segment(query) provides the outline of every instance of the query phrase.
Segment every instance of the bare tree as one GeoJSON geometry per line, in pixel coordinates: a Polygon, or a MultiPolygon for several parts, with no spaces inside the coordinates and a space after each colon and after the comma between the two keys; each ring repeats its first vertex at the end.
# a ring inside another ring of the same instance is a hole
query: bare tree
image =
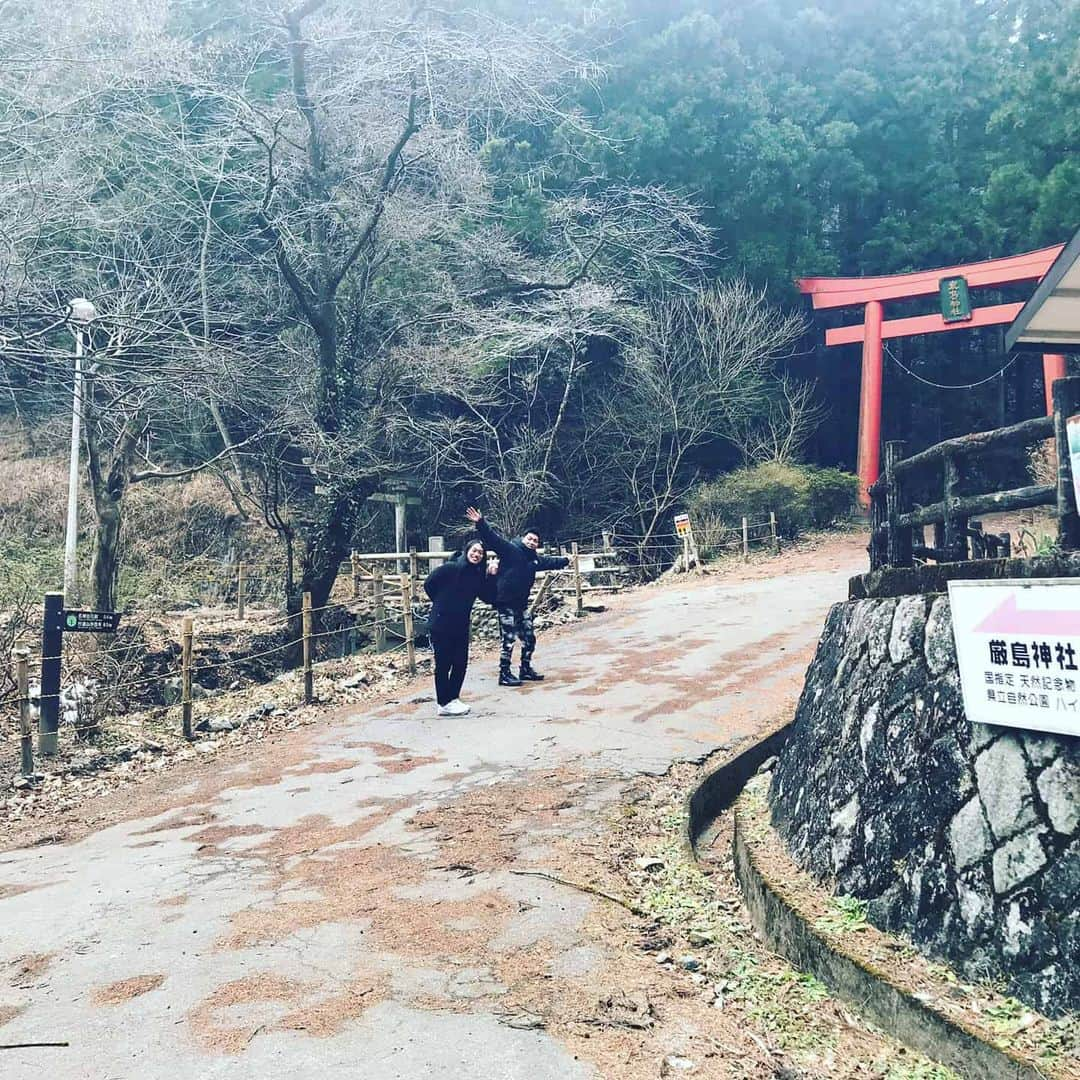
{"type": "Polygon", "coordinates": [[[816,395],[816,385],[812,382],[794,379],[790,375],[784,374],[775,380],[760,412],[740,419],[734,426],[730,438],[742,453],[746,462],[751,465],[767,462],[789,463],[798,461],[805,446],[828,415],[828,410],[816,395]]]}
{"type": "Polygon", "coordinates": [[[627,515],[643,552],[651,544],[664,517],[677,505],[699,474],[699,453],[711,444],[728,437],[759,410],[768,393],[767,379],[776,362],[788,356],[804,330],[802,317],[785,313],[767,303],[763,295],[741,281],[719,284],[695,293],[666,299],[651,305],[649,320],[628,357],[623,392],[608,401],[605,412],[610,468],[620,476],[629,495],[627,515]]]}

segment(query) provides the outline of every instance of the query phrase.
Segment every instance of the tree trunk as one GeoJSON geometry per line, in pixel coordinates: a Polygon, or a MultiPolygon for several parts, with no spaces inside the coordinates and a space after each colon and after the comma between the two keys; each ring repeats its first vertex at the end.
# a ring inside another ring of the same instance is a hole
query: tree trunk
{"type": "Polygon", "coordinates": [[[123,520],[123,501],[130,483],[132,456],[146,426],[136,417],[128,422],[116,443],[112,460],[104,468],[94,417],[94,400],[92,387],[84,397],[83,429],[87,450],[88,469],[97,523],[92,569],[95,609],[100,610],[115,610],[116,588],[120,564],[120,544],[123,520]]]}
{"type": "Polygon", "coordinates": [[[362,505],[369,491],[338,495],[329,506],[324,517],[311,523],[305,531],[305,544],[299,585],[287,593],[287,609],[290,641],[294,643],[287,662],[293,665],[300,663],[301,650],[303,593],[311,592],[314,632],[318,633],[323,614],[342,564],[348,558],[356,508],[362,505]]]}
{"type": "Polygon", "coordinates": [[[117,602],[116,589],[120,563],[120,548],[122,517],[121,510],[121,497],[115,500],[107,494],[100,500],[94,498],[97,511],[97,524],[91,572],[95,610],[115,610],[117,602]]]}

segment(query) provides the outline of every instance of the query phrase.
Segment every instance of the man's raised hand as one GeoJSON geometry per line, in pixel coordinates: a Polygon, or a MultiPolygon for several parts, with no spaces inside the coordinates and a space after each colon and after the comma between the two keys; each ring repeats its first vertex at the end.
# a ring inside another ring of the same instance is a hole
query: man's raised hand
{"type": "Polygon", "coordinates": [[[471,506],[467,508],[465,514],[466,518],[471,522],[475,524],[482,520],[483,514],[476,508],[471,506]]]}

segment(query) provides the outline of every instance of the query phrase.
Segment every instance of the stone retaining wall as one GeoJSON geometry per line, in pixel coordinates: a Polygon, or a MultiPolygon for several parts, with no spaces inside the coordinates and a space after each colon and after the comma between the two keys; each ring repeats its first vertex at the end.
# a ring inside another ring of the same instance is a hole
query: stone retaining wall
{"type": "Polygon", "coordinates": [[[883,928],[904,933],[927,952],[945,958],[971,979],[1003,979],[1018,997],[1055,1016],[1080,1005],[1080,740],[968,723],[963,710],[947,597],[940,595],[850,601],[833,607],[807,679],[794,724],[775,771],[771,792],[772,817],[797,862],[821,879],[834,879],[837,891],[867,899],[871,921],[883,928]]]}

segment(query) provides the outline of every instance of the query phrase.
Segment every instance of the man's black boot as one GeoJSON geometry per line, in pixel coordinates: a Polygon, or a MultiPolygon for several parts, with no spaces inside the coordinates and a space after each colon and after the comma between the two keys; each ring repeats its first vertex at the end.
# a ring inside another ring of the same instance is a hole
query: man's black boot
{"type": "Polygon", "coordinates": [[[533,669],[530,662],[526,661],[521,663],[519,673],[519,679],[521,682],[530,681],[543,681],[544,676],[533,669]]]}
{"type": "Polygon", "coordinates": [[[522,681],[513,675],[508,664],[500,668],[500,673],[498,683],[501,686],[518,687],[522,685],[522,681]]]}

